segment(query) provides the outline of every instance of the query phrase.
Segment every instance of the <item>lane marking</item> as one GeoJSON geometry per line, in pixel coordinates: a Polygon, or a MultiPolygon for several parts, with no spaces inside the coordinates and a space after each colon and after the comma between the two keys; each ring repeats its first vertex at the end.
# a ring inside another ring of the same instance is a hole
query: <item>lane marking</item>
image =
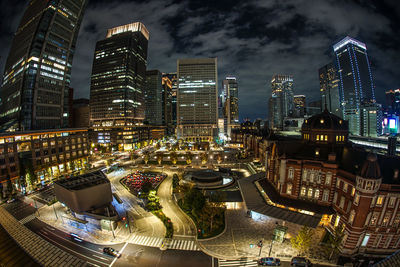
{"type": "Polygon", "coordinates": [[[92,256],[99,258],[103,260],[108,260],[110,259],[102,257],[92,254],[92,256]]]}
{"type": "Polygon", "coordinates": [[[46,236],[41,233],[40,234],[41,236],[46,239],[50,241],[49,242],[53,243],[53,242],[62,247],[65,249],[66,249],[72,252],[88,259],[91,260],[95,261],[101,264],[108,264],[103,262],[102,262],[98,260],[91,258],[87,256],[69,248],[53,240],[46,236]]]}
{"type": "MultiPolygon", "coordinates": [[[[126,242],[122,249],[118,252],[121,254],[121,256],[124,250],[128,244],[128,242],[126,242]]],[[[116,257],[115,257],[111,264],[110,263],[109,267],[112,267],[114,263],[115,263],[118,258],[116,257]]]]}

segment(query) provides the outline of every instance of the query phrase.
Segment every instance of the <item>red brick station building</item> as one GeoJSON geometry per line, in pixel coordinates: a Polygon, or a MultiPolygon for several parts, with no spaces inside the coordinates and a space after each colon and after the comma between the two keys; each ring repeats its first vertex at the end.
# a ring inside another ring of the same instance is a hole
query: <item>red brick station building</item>
{"type": "Polygon", "coordinates": [[[232,141],[240,144],[263,162],[265,162],[266,178],[259,182],[269,199],[268,204],[298,212],[313,215],[319,214],[321,219],[318,225],[330,231],[335,227],[343,227],[345,236],[342,243],[341,254],[351,256],[359,255],[380,256],[391,254],[400,249],[400,179],[399,175],[400,163],[400,158],[373,154],[352,143],[348,139],[348,122],[326,111],[305,120],[301,130],[301,139],[274,136],[247,126],[241,128],[233,133],[232,141]]]}

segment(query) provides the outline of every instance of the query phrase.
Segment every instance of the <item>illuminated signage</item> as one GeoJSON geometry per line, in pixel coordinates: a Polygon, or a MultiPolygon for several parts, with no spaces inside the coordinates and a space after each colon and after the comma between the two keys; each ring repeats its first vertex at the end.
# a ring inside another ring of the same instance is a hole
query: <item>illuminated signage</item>
{"type": "Polygon", "coordinates": [[[396,129],[396,119],[390,118],[389,121],[389,129],[396,129]]]}

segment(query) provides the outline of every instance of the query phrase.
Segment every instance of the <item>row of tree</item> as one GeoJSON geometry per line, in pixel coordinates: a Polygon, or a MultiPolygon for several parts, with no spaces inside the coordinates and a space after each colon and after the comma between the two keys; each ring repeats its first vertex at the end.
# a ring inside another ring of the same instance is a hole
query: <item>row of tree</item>
{"type": "MultiPolygon", "coordinates": [[[[290,240],[293,247],[297,249],[300,255],[303,255],[308,252],[311,247],[315,244],[314,233],[313,229],[306,226],[303,226],[296,236],[290,240]]],[[[335,253],[339,252],[339,250],[345,234],[344,233],[343,228],[339,227],[335,227],[332,232],[333,233],[328,233],[328,237],[325,244],[326,251],[328,252],[328,259],[331,260],[335,253]]]]}

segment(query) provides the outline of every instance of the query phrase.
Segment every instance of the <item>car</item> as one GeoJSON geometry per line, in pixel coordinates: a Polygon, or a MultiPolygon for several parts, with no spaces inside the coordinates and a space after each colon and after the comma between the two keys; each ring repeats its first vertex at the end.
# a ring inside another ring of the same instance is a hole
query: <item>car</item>
{"type": "Polygon", "coordinates": [[[312,265],[311,261],[304,257],[293,257],[291,261],[291,266],[298,267],[311,267],[312,265]]]}
{"type": "Polygon", "coordinates": [[[122,255],[119,253],[120,252],[110,247],[105,247],[104,246],[103,251],[105,254],[119,258],[122,255]]]}
{"type": "Polygon", "coordinates": [[[74,240],[79,241],[77,242],[82,242],[83,241],[81,237],[78,235],[74,233],[70,233],[71,238],[74,240]]]}
{"type": "Polygon", "coordinates": [[[263,257],[265,258],[260,258],[258,261],[258,265],[261,266],[280,266],[281,264],[280,260],[279,258],[267,257],[263,257]]]}

